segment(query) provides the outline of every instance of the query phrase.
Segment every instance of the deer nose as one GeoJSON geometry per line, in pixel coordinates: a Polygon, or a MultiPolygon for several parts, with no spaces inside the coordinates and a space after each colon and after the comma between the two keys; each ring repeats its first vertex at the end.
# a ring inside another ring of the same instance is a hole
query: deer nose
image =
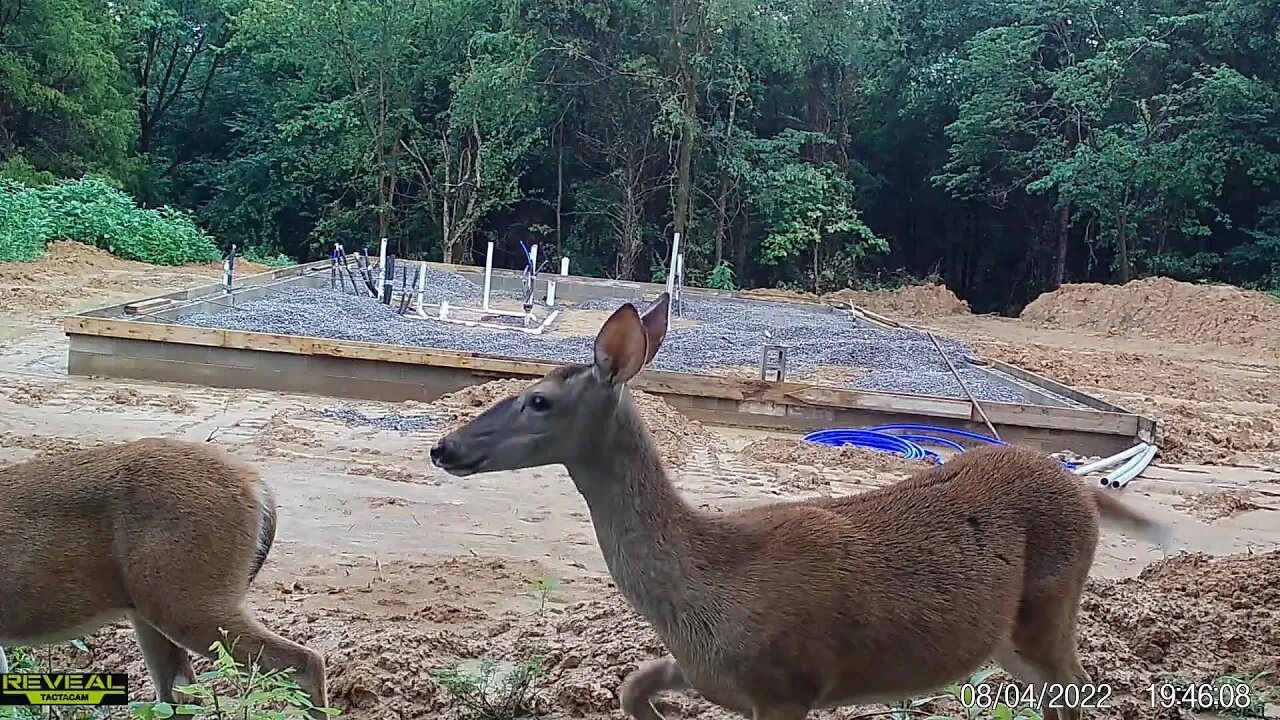
{"type": "Polygon", "coordinates": [[[430,450],[430,457],[434,465],[440,466],[453,458],[456,454],[452,445],[447,441],[450,439],[446,436],[435,443],[430,450]]]}

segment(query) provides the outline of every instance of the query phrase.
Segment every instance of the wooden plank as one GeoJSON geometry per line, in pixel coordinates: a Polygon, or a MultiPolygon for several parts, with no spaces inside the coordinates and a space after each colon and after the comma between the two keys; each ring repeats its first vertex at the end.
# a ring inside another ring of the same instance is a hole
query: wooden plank
{"type": "Polygon", "coordinates": [[[173,304],[172,299],[165,297],[157,297],[149,299],[131,303],[124,305],[124,312],[130,315],[134,315],[146,313],[167,308],[173,304]]]}
{"type": "Polygon", "coordinates": [[[1039,374],[996,360],[988,360],[991,367],[1047,391],[1063,396],[1090,407],[1104,411],[1125,413],[1129,412],[1122,408],[1039,374]]]}
{"type": "MultiPolygon", "coordinates": [[[[208,328],[117,319],[72,316],[63,320],[66,333],[202,346],[331,357],[465,369],[505,376],[540,377],[563,363],[490,356],[468,352],[208,328]]],[[[900,412],[976,421],[972,404],[964,399],[863,391],[790,382],[772,383],[750,378],[730,378],[711,375],[645,370],[631,384],[649,392],[821,408],[828,407],[885,412],[900,412]]],[[[982,403],[993,423],[1044,428],[1057,428],[1134,437],[1139,432],[1138,417],[1129,414],[991,402],[982,403]]]]}
{"type": "MultiPolygon", "coordinates": [[[[179,303],[202,299],[211,295],[223,293],[223,282],[219,281],[186,289],[140,299],[94,307],[71,316],[72,317],[89,317],[126,312],[125,306],[132,303],[161,298],[168,298],[179,303]]],[[[311,268],[323,265],[327,267],[328,259],[266,271],[252,275],[238,276],[240,287],[255,287],[275,281],[303,276],[311,268]]]]}

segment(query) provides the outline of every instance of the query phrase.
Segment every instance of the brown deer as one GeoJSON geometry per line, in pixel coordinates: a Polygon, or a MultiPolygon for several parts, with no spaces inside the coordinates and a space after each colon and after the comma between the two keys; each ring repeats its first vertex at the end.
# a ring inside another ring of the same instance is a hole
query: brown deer
{"type": "Polygon", "coordinates": [[[273,494],[255,470],[209,444],[151,438],[75,451],[0,469],[0,645],[46,644],[66,641],[128,616],[160,702],[175,702],[174,687],[195,681],[187,651],[207,655],[224,628],[240,662],[255,660],[264,668],[295,668],[295,679],[317,708],[327,704],[323,657],[266,629],[248,612],[245,593],[265,561],[275,537],[276,508],[273,494]]]}
{"type": "MultiPolygon", "coordinates": [[[[588,506],[603,555],[620,594],[651,624],[671,654],[643,665],[625,679],[619,691],[622,709],[638,720],[661,720],[649,699],[658,691],[693,688],[710,701],[756,720],[802,720],[812,709],[890,701],[925,693],[967,677],[991,657],[1022,682],[1038,687],[1076,683],[1087,704],[1090,678],[1076,657],[1075,626],[1080,595],[1094,555],[1100,515],[1166,542],[1168,531],[1076,477],[1050,458],[1010,446],[971,451],[892,486],[848,497],[785,502],[714,515],[692,509],[675,489],[624,384],[652,360],[667,331],[669,297],[664,293],[642,314],[626,303],[603,324],[594,343],[594,363],[560,366],[517,395],[506,397],[431,448],[432,463],[457,476],[563,463],[588,506]]],[[[1079,718],[1079,707],[1057,711],[1061,698],[1050,694],[1044,717],[1079,718]]]]}

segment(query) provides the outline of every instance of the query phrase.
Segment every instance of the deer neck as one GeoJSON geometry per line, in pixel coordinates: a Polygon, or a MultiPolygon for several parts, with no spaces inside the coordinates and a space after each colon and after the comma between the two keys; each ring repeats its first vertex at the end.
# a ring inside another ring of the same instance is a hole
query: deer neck
{"type": "Polygon", "coordinates": [[[689,534],[701,517],[683,501],[667,474],[658,450],[625,389],[613,422],[593,439],[592,451],[566,468],[587,503],[602,553],[619,592],[663,635],[676,631],[681,615],[686,613],[692,600],[686,569],[690,551],[689,534]]]}

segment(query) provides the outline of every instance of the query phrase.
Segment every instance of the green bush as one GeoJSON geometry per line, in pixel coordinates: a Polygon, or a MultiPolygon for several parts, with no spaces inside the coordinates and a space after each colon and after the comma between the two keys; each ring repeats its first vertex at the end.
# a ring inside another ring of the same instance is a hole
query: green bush
{"type": "Polygon", "coordinates": [[[49,241],[73,240],[101,248],[119,257],[159,265],[177,265],[219,260],[221,254],[211,238],[185,213],[165,206],[155,210],[139,208],[130,197],[100,180],[88,178],[38,187],[26,187],[10,181],[0,180],[0,261],[29,261],[40,257],[49,241]]]}

